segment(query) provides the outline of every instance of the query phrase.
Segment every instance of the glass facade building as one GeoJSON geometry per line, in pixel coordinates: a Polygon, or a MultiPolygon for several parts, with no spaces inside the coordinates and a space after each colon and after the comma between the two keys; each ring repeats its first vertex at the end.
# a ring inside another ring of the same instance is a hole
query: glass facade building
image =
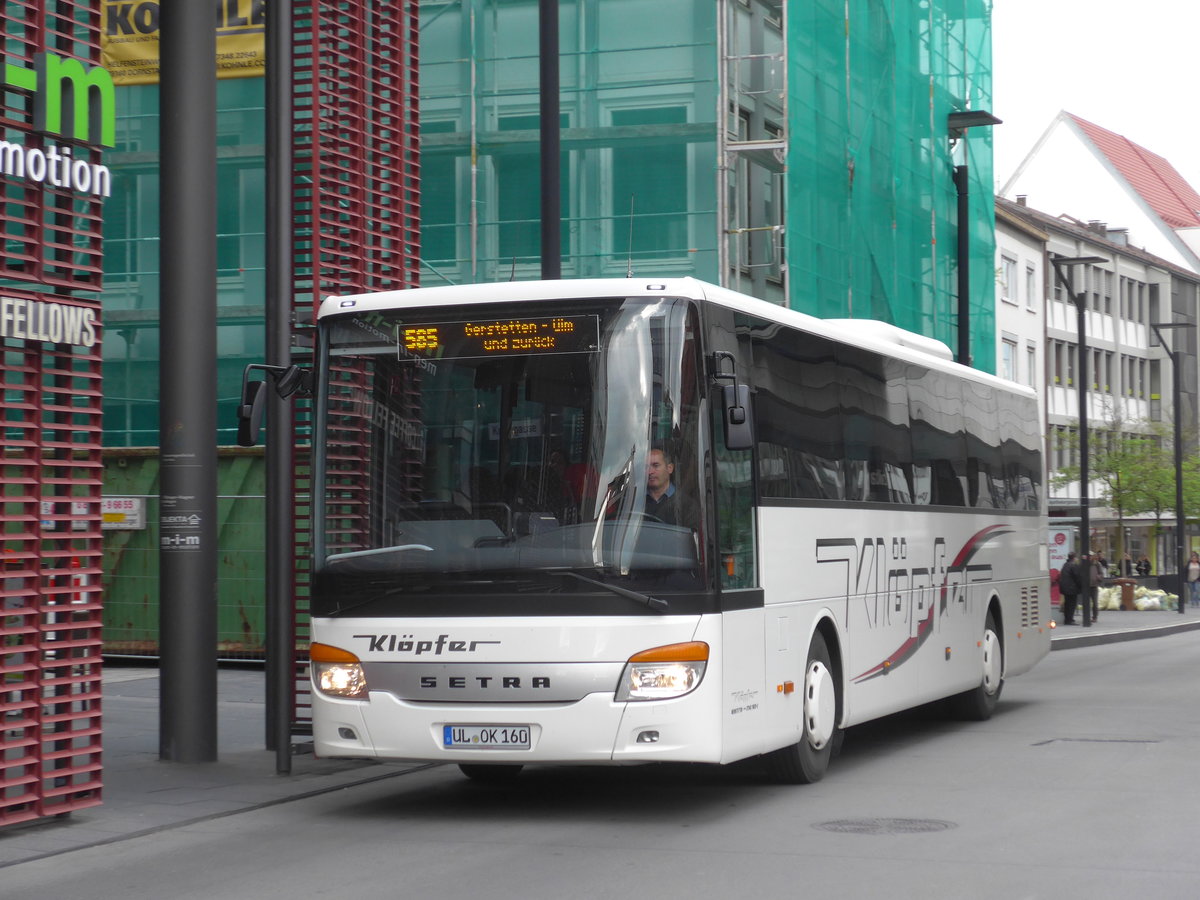
{"type": "MultiPolygon", "coordinates": [[[[950,112],[991,106],[990,4],[982,0],[942,0],[921,4],[860,0],[786,5],[778,0],[729,0],[668,4],[645,0],[573,0],[560,4],[563,276],[692,275],[825,317],[878,318],[957,345],[957,218],[954,167],[966,164],[970,177],[971,314],[975,366],[994,370],[991,258],[994,251],[990,133],[980,128],[953,142],[947,122],[950,112]]],[[[539,277],[537,0],[455,0],[421,4],[422,284],[429,285],[539,277]]]]}
{"type": "MultiPolygon", "coordinates": [[[[153,447],[158,441],[159,310],[160,306],[159,84],[118,86],[117,146],[105,156],[114,173],[114,194],[106,201],[104,234],[105,408],[105,445],[112,447],[153,447]]],[[[245,363],[262,361],[264,348],[265,244],[265,163],[264,78],[218,79],[217,153],[218,163],[217,225],[218,381],[218,442],[224,445],[235,444],[234,408],[245,363]]]]}

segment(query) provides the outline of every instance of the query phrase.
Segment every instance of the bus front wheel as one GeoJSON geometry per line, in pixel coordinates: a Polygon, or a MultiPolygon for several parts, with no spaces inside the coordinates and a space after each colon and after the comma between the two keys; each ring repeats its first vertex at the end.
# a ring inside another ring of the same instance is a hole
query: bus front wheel
{"type": "Polygon", "coordinates": [[[804,784],[816,782],[825,775],[835,746],[841,737],[837,723],[839,687],[824,636],[818,632],[814,636],[810,645],[803,686],[802,735],[797,743],[765,754],[764,759],[769,774],[783,783],[804,784]]]}
{"type": "Polygon", "coordinates": [[[978,686],[952,698],[954,711],[961,718],[976,721],[983,721],[990,718],[998,702],[1003,686],[1003,644],[993,613],[989,612],[987,616],[981,645],[983,669],[981,680],[978,686]]]}

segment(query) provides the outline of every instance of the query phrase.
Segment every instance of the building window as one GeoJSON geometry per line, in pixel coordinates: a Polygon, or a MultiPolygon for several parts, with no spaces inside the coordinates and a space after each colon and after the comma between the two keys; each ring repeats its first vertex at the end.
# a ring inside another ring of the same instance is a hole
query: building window
{"type": "Polygon", "coordinates": [[[1017,368],[1017,341],[1006,337],[1001,340],[1001,367],[1000,376],[1008,380],[1018,381],[1017,368]]]}
{"type": "MultiPolygon", "coordinates": [[[[679,139],[670,143],[649,143],[637,140],[625,140],[612,149],[612,182],[609,215],[614,222],[628,223],[631,205],[640,231],[634,237],[634,256],[640,258],[686,257],[688,250],[688,152],[686,143],[679,139]]],[[[689,121],[686,106],[613,110],[611,120],[614,127],[683,126],[689,121]]],[[[627,228],[614,229],[614,234],[627,235],[627,228]]],[[[628,251],[621,242],[614,242],[623,253],[628,251]]]]}
{"type": "Polygon", "coordinates": [[[1025,272],[1025,284],[1026,296],[1025,301],[1027,309],[1032,310],[1037,310],[1038,292],[1036,286],[1036,269],[1032,266],[1027,266],[1025,272]]]}
{"type": "Polygon", "coordinates": [[[1052,428],[1052,435],[1051,460],[1053,469],[1060,470],[1078,463],[1077,428],[1060,425],[1052,428]]]}
{"type": "MultiPolygon", "coordinates": [[[[493,156],[498,214],[496,221],[496,250],[499,268],[503,270],[507,264],[536,263],[541,258],[540,153],[536,140],[515,142],[493,156]]],[[[521,131],[535,137],[540,126],[540,118],[537,114],[500,116],[497,129],[501,132],[521,131]]],[[[571,196],[570,157],[565,152],[560,155],[560,189],[561,209],[570,209],[571,196]]],[[[570,257],[570,223],[565,215],[561,221],[560,241],[564,257],[570,257]]],[[[560,118],[560,127],[565,128],[570,124],[564,113],[560,118]]]]}
{"type": "Polygon", "coordinates": [[[1017,264],[1015,260],[1002,255],[1000,275],[1001,279],[1001,296],[1003,300],[1013,303],[1017,302],[1016,292],[1018,287],[1017,276],[1017,264]]]}
{"type": "Polygon", "coordinates": [[[1039,381],[1037,370],[1037,349],[1035,344],[1026,344],[1026,361],[1027,383],[1030,387],[1037,388],[1039,381]]]}
{"type": "MultiPolygon", "coordinates": [[[[452,153],[427,151],[423,144],[421,158],[421,175],[423,186],[437,186],[435,190],[423,191],[421,197],[421,254],[424,261],[436,261],[441,265],[453,265],[457,256],[456,237],[457,207],[456,158],[452,153]]],[[[422,121],[420,127],[422,136],[437,134],[454,133],[457,123],[450,121],[422,121]]]]}

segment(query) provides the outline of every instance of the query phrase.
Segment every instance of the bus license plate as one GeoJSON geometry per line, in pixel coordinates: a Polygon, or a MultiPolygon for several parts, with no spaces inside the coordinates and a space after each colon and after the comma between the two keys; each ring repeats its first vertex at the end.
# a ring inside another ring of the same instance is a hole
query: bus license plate
{"type": "Polygon", "coordinates": [[[529,725],[444,725],[443,730],[443,746],[447,749],[521,749],[528,750],[531,746],[529,725]]]}

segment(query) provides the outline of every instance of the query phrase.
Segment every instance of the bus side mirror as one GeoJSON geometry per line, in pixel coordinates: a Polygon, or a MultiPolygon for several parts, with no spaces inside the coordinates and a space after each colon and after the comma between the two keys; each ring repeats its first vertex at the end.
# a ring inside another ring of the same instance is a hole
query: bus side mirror
{"type": "Polygon", "coordinates": [[[731,451],[741,451],[753,449],[754,443],[753,423],[754,419],[749,386],[738,381],[734,354],[726,351],[716,351],[710,356],[711,376],[714,381],[731,382],[723,385],[721,392],[726,448],[731,451]],[[724,362],[728,362],[728,371],[724,371],[724,362]]]}
{"type": "Polygon", "coordinates": [[[237,440],[239,445],[245,447],[255,446],[258,442],[258,437],[263,413],[265,396],[263,392],[264,382],[244,380],[242,397],[237,410],[238,425],[237,440]]]}
{"type": "Polygon", "coordinates": [[[722,387],[726,448],[731,451],[751,450],[754,446],[753,417],[749,385],[735,383],[722,387]]]}
{"type": "Polygon", "coordinates": [[[292,364],[277,374],[272,372],[276,382],[276,390],[279,396],[285,399],[297,393],[303,396],[311,396],[312,374],[310,370],[296,364],[292,364]]]}
{"type": "Polygon", "coordinates": [[[246,447],[257,445],[266,398],[264,393],[265,381],[251,381],[249,377],[252,370],[262,370],[274,380],[276,393],[284,399],[298,393],[302,396],[311,395],[312,375],[310,370],[295,364],[286,367],[257,364],[250,364],[244,369],[241,401],[237,407],[238,429],[238,445],[246,447]]]}

